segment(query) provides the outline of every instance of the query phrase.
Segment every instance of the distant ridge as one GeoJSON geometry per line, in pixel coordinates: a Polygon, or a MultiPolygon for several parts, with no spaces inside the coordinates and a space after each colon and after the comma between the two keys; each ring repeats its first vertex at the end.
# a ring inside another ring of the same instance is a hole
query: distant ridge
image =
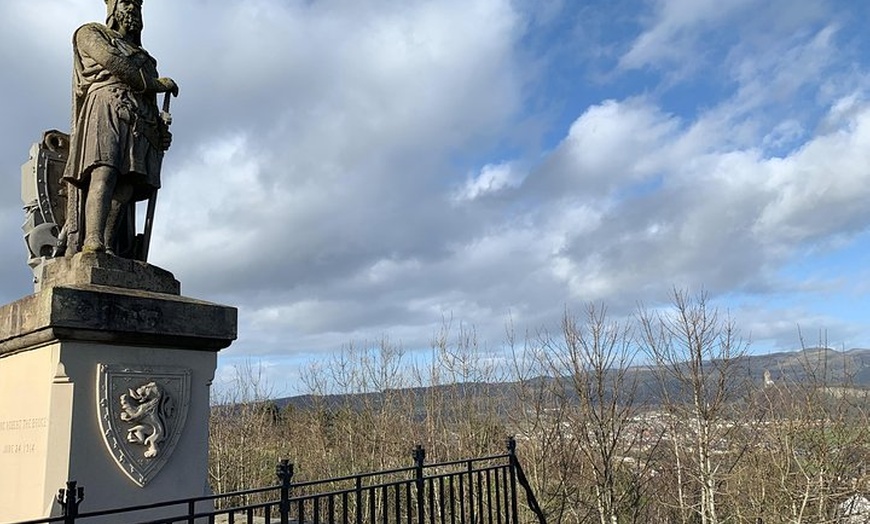
{"type": "MultiPolygon", "coordinates": [[[[816,384],[827,387],[846,387],[870,390],[870,348],[853,348],[843,351],[820,347],[811,347],[799,350],[779,352],[761,355],[747,355],[734,360],[733,367],[736,379],[763,386],[766,370],[774,384],[816,384]]],[[[430,394],[442,391],[463,398],[485,395],[506,410],[512,405],[518,383],[514,382],[497,383],[468,383],[409,388],[400,390],[421,399],[430,394]]],[[[287,408],[308,409],[318,406],[334,409],[341,407],[361,407],[366,404],[379,404],[385,401],[385,391],[372,393],[289,396],[272,400],[279,409],[287,408]]],[[[660,390],[656,366],[645,365],[631,368],[638,381],[639,402],[658,403],[656,391],[660,390]]],[[[536,377],[533,381],[554,381],[554,377],[536,377]]]]}

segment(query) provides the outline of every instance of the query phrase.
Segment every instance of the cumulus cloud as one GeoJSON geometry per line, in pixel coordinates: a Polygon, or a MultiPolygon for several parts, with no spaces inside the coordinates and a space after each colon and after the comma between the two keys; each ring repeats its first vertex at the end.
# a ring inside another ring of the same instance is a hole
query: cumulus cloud
{"type": "MultiPolygon", "coordinates": [[[[604,136],[595,149],[612,163],[601,173],[610,173],[612,188],[606,193],[597,192],[595,184],[577,184],[571,192],[565,185],[557,185],[561,199],[573,192],[576,201],[609,199],[610,205],[596,219],[585,218],[585,223],[597,226],[570,237],[571,220],[548,219],[548,224],[562,223],[569,241],[552,261],[555,274],[567,281],[577,297],[605,298],[619,293],[619,289],[641,289],[676,283],[694,287],[706,285],[716,290],[752,288],[804,243],[865,230],[870,221],[863,209],[870,176],[867,159],[866,109],[851,115],[835,130],[814,137],[791,155],[780,158],[765,158],[761,151],[753,148],[718,151],[716,142],[705,148],[685,150],[681,145],[693,131],[692,126],[679,126],[663,113],[649,119],[639,119],[634,115],[609,120],[612,126],[624,125],[623,136],[649,136],[650,129],[668,129],[642,146],[629,147],[617,160],[605,153],[629,142],[619,135],[604,136]],[[649,184],[637,186],[635,174],[645,171],[637,166],[657,166],[647,172],[659,174],[649,184]]],[[[554,168],[548,165],[537,177],[545,178],[555,172],[581,175],[596,172],[583,155],[576,155],[554,168]]],[[[592,117],[603,108],[593,107],[573,124],[570,137],[594,132],[596,125],[592,117]]],[[[617,102],[606,102],[611,115],[631,113],[626,108],[616,109],[617,102]]],[[[564,208],[552,208],[550,214],[560,214],[564,208]]],[[[643,108],[641,114],[652,115],[652,108],[643,108]]],[[[561,145],[553,155],[562,157],[561,145]]]]}
{"type": "Polygon", "coordinates": [[[665,159],[659,154],[663,152],[661,145],[671,141],[679,124],[678,119],[662,113],[659,108],[639,100],[631,100],[620,102],[609,100],[587,109],[570,127],[568,135],[550,156],[544,169],[534,175],[529,184],[545,186],[549,191],[568,192],[590,199],[605,197],[614,191],[628,189],[635,184],[641,185],[659,173],[665,159]]]}
{"type": "Polygon", "coordinates": [[[509,163],[502,163],[497,165],[489,164],[485,165],[476,176],[470,177],[461,188],[454,196],[454,199],[460,201],[465,200],[470,201],[491,194],[495,194],[505,189],[518,187],[522,182],[524,175],[516,165],[509,163]]]}
{"type": "Polygon", "coordinates": [[[870,142],[870,105],[864,104],[845,119],[836,104],[829,115],[829,126],[840,116],[839,126],[808,142],[799,150],[789,157],[771,160],[768,164],[770,175],[766,184],[768,191],[775,196],[765,207],[756,224],[757,233],[770,239],[787,242],[817,241],[835,234],[853,234],[863,231],[870,222],[870,215],[865,204],[870,196],[870,152],[867,147],[870,142]]]}
{"type": "MultiPolygon", "coordinates": [[[[412,252],[428,241],[421,236],[450,222],[441,218],[431,191],[443,171],[443,156],[462,152],[509,121],[517,109],[519,84],[513,77],[511,50],[517,32],[515,16],[506,3],[483,0],[476,2],[411,2],[396,10],[381,2],[332,10],[321,4],[272,4],[265,11],[240,3],[225,23],[268,34],[262,42],[248,40],[223,58],[225,66],[204,72],[218,89],[191,94],[213,100],[230,137],[208,136],[208,132],[222,131],[220,125],[198,131],[199,149],[182,165],[177,165],[177,185],[169,174],[166,193],[172,192],[165,229],[157,231],[180,249],[154,252],[166,266],[188,266],[184,251],[192,247],[213,252],[216,235],[231,239],[229,256],[216,263],[233,273],[238,286],[273,287],[274,275],[303,284],[325,278],[342,278],[377,260],[381,251],[412,252]],[[233,158],[200,158],[203,152],[235,146],[233,158]],[[395,228],[396,222],[414,220],[420,234],[395,228]],[[179,235],[173,230],[177,223],[191,223],[190,235],[179,235]],[[265,263],[268,270],[252,274],[244,268],[265,263]],[[183,210],[192,200],[198,203],[196,211],[183,210]],[[201,180],[216,180],[214,186],[202,188],[201,180]],[[266,30],[277,25],[287,27],[282,31],[266,30]],[[212,232],[196,233],[205,226],[212,232]]],[[[192,275],[192,285],[210,286],[207,282],[192,275]]]]}

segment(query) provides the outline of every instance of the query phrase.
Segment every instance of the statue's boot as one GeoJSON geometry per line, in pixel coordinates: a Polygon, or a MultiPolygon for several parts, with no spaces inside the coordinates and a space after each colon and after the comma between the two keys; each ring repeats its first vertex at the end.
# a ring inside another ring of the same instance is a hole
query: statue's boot
{"type": "Polygon", "coordinates": [[[117,201],[113,200],[107,217],[104,235],[106,248],[105,251],[109,254],[115,254],[115,250],[114,248],[116,244],[118,228],[120,222],[121,208],[122,207],[117,201]]]}
{"type": "Polygon", "coordinates": [[[113,196],[109,206],[104,233],[106,252],[110,254],[115,254],[115,249],[122,215],[127,211],[127,206],[132,195],[133,189],[130,184],[118,183],[115,188],[113,196]]]}
{"type": "Polygon", "coordinates": [[[105,240],[104,231],[102,227],[106,220],[106,210],[99,208],[103,206],[92,205],[90,198],[86,203],[85,230],[86,234],[82,246],[81,251],[86,253],[101,252],[105,251],[105,240]]]}
{"type": "Polygon", "coordinates": [[[116,173],[113,168],[106,166],[97,166],[92,172],[87,197],[85,203],[85,236],[82,246],[82,252],[100,252],[105,251],[106,247],[105,231],[115,186],[116,173]]]}
{"type": "Polygon", "coordinates": [[[105,252],[105,246],[103,242],[99,239],[95,237],[87,237],[83,243],[82,248],[82,252],[86,253],[105,252]]]}

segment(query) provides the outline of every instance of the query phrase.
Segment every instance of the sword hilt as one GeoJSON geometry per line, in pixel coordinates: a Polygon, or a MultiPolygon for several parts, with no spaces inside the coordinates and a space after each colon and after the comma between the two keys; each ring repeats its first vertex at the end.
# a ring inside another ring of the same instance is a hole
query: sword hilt
{"type": "Polygon", "coordinates": [[[172,121],[172,117],[170,113],[171,92],[166,92],[164,95],[163,104],[161,113],[161,117],[167,126],[171,125],[172,121]]]}

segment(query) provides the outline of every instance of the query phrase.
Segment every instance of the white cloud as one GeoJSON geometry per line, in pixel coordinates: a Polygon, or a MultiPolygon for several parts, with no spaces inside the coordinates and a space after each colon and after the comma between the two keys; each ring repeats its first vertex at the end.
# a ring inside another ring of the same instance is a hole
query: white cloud
{"type": "Polygon", "coordinates": [[[660,155],[662,151],[661,145],[670,141],[679,125],[679,120],[663,113],[658,108],[641,100],[630,100],[623,102],[609,100],[587,109],[571,126],[568,135],[562,142],[552,156],[546,175],[555,179],[546,183],[557,182],[558,191],[569,190],[573,193],[591,199],[599,198],[618,188],[624,188],[626,184],[639,183],[657,174],[666,159],[660,155]]]}
{"type": "Polygon", "coordinates": [[[779,351],[824,345],[838,349],[847,349],[867,345],[862,340],[861,329],[832,315],[813,311],[809,308],[797,307],[780,307],[758,302],[744,303],[733,319],[740,326],[742,335],[761,347],[755,350],[779,351]]]}
{"type": "Polygon", "coordinates": [[[428,240],[416,232],[445,226],[437,198],[449,198],[431,191],[444,175],[444,156],[470,149],[513,119],[518,108],[520,86],[514,72],[512,48],[518,35],[517,19],[508,2],[483,0],[472,2],[409,2],[398,8],[386,1],[332,8],[323,4],[239,3],[219,11],[218,23],[208,26],[194,48],[182,47],[182,54],[217,45],[216,62],[187,57],[198,69],[176,104],[176,143],[187,143],[183,159],[167,155],[175,195],[161,210],[164,225],[194,224],[189,235],[179,235],[170,259],[155,251],[155,259],[179,270],[195,290],[221,286],[183,255],[188,248],[227,255],[208,263],[212,272],[229,272],[233,285],[275,289],[267,277],[281,270],[301,285],[322,278],[348,280],[352,274],[381,259],[384,249],[406,254],[428,240]],[[205,159],[202,152],[229,147],[235,152],[226,158],[205,159]],[[239,35],[238,44],[223,49],[224,33],[239,35]],[[244,269],[264,262],[269,270],[253,273],[244,269]],[[412,216],[416,230],[395,227],[412,216]],[[244,141],[228,143],[226,137],[244,137],[244,141]],[[203,188],[202,180],[215,182],[203,188]]]}
{"type": "MultiPolygon", "coordinates": [[[[766,187],[774,196],[765,208],[756,225],[757,232],[772,241],[798,242],[815,240],[837,233],[852,234],[865,230],[870,224],[870,215],[865,204],[870,196],[870,105],[866,104],[843,120],[839,127],[813,139],[792,156],[781,160],[771,160],[768,164],[770,175],[766,187]]],[[[843,104],[835,104],[831,118],[843,113],[838,109],[843,104]]]]}
{"type": "Polygon", "coordinates": [[[518,187],[522,182],[525,176],[515,164],[508,163],[486,164],[475,177],[470,177],[459,191],[453,196],[456,201],[470,201],[491,194],[497,193],[505,189],[518,187]]]}
{"type": "Polygon", "coordinates": [[[630,49],[620,60],[621,67],[629,69],[648,66],[659,67],[686,67],[696,61],[697,39],[703,35],[704,29],[723,22],[757,0],[654,0],[655,14],[652,26],[635,39],[630,49]]]}
{"type": "MultiPolygon", "coordinates": [[[[773,58],[768,64],[774,72],[781,66],[789,67],[793,63],[777,52],[791,51],[782,45],[804,37],[815,24],[831,22],[831,11],[826,0],[809,0],[798,3],[784,0],[651,0],[653,15],[644,20],[644,30],[635,38],[626,52],[620,57],[618,65],[620,70],[648,69],[662,73],[671,87],[682,81],[698,81],[693,76],[703,70],[701,74],[723,82],[733,81],[719,70],[732,53],[741,54],[747,48],[765,58],[773,58]]],[[[814,63],[808,61],[804,66],[811,69],[814,63]]],[[[789,68],[797,72],[801,68],[789,68]]]]}
{"type": "Polygon", "coordinates": [[[202,261],[197,257],[190,257],[191,252],[213,254],[220,266],[242,258],[245,252],[256,249],[257,223],[269,215],[269,207],[283,196],[265,187],[261,179],[262,164],[257,156],[250,154],[255,150],[246,134],[236,134],[204,143],[198,151],[181,165],[175,164],[176,169],[164,173],[164,186],[159,196],[160,213],[155,221],[152,261],[159,265],[175,268],[182,273],[202,271],[202,261]]]}
{"type": "MultiPolygon", "coordinates": [[[[565,245],[553,255],[550,264],[555,278],[566,283],[573,299],[605,299],[627,293],[636,298],[648,293],[659,294],[673,284],[692,287],[705,286],[714,290],[757,288],[772,271],[807,243],[865,230],[870,224],[870,216],[864,210],[870,180],[866,108],[843,117],[836,129],[810,139],[800,148],[784,158],[765,158],[760,149],[734,144],[719,144],[717,133],[697,132],[706,115],[685,126],[652,106],[631,100],[624,102],[611,101],[588,110],[573,123],[569,136],[553,153],[556,162],[544,162],[540,172],[530,173],[529,180],[560,180],[567,174],[577,177],[577,183],[548,185],[553,197],[573,204],[539,211],[548,217],[536,225],[542,229],[564,231],[565,245]],[[561,219],[581,202],[610,203],[596,215],[588,215],[579,220],[561,219]],[[637,185],[643,175],[658,175],[650,183],[637,185]],[[571,236],[570,223],[582,224],[571,236]]],[[[843,106],[856,107],[851,99],[834,103],[827,121],[831,124],[836,115],[844,115],[843,106]]],[[[795,125],[787,119],[773,129],[795,125]]],[[[713,108],[719,119],[724,115],[721,108],[713,108]]]]}

